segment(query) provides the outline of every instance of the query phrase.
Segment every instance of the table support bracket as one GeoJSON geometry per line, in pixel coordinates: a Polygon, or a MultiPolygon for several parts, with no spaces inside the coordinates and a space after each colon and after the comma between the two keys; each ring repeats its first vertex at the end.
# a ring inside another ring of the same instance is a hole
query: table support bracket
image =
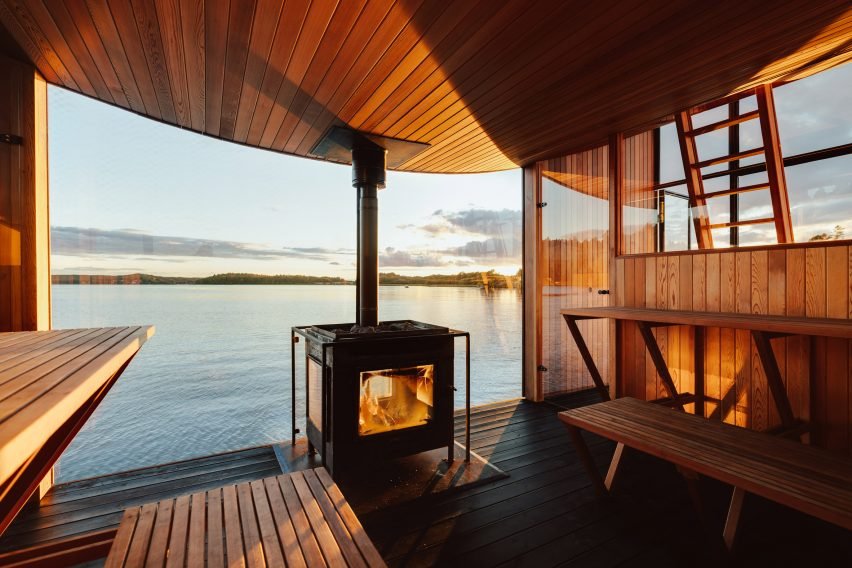
{"type": "Polygon", "coordinates": [[[607,388],[586,344],[577,324],[577,319],[588,319],[586,318],[574,318],[567,315],[563,316],[585,364],[589,372],[597,390],[603,401],[610,400],[609,390],[607,388]]]}

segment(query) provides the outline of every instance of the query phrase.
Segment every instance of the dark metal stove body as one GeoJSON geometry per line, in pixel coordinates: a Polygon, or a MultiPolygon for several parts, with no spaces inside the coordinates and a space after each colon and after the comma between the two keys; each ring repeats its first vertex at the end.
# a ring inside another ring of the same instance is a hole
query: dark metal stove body
{"type": "Polygon", "coordinates": [[[449,460],[453,455],[454,339],[467,333],[419,322],[383,322],[376,332],[351,333],[352,324],[306,326],[293,328],[294,338],[298,335],[305,339],[307,435],[311,448],[319,451],[325,466],[335,475],[345,474],[347,470],[377,460],[386,460],[447,446],[449,460]]]}
{"type": "Polygon", "coordinates": [[[408,320],[380,323],[378,317],[378,190],[385,187],[387,164],[402,164],[425,148],[423,144],[381,137],[334,126],[313,149],[314,154],[352,162],[352,185],[357,191],[358,228],[357,233],[356,323],[293,327],[291,331],[293,424],[293,444],[297,433],[295,413],[295,349],[299,336],[305,339],[307,434],[311,450],[319,450],[324,464],[334,474],[362,465],[364,461],[399,457],[447,446],[449,462],[454,457],[453,382],[454,337],[465,337],[467,349],[466,365],[467,415],[469,424],[469,391],[470,349],[469,334],[434,325],[408,320]]]}

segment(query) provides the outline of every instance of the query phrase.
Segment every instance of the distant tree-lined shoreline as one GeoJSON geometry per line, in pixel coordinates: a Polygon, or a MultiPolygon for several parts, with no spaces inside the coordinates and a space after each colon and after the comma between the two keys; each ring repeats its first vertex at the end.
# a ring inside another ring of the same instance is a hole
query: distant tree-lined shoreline
{"type": "MultiPolygon", "coordinates": [[[[136,273],[124,275],[104,275],[56,274],[52,276],[52,283],[62,285],[349,285],[355,282],[340,277],[297,275],[267,275],[244,273],[227,273],[204,277],[159,276],[147,274],[136,273]]],[[[491,288],[521,288],[521,271],[509,276],[503,275],[492,270],[485,272],[463,272],[450,275],[406,276],[391,272],[380,274],[380,285],[461,286],[491,288]]]]}

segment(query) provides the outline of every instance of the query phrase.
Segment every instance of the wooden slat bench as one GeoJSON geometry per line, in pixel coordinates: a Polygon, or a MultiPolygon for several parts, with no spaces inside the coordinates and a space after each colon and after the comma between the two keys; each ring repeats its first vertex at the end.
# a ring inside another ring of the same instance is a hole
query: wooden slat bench
{"type": "Polygon", "coordinates": [[[599,492],[606,493],[612,485],[625,447],[641,451],[670,462],[687,471],[713,478],[735,486],[723,536],[729,549],[733,543],[745,493],[753,493],[846,528],[852,530],[852,459],[792,441],[702,418],[631,398],[622,398],[562,412],[558,415],[567,428],[599,492]],[[580,434],[581,429],[618,442],[616,451],[605,479],[600,476],[580,434]]]}
{"type": "Polygon", "coordinates": [[[105,396],[141,347],[154,333],[154,326],[122,327],[0,333],[0,535],[35,491],[76,434],[105,396]]]}
{"type": "Polygon", "coordinates": [[[210,490],[128,509],[125,513],[106,563],[106,567],[169,566],[304,566],[363,567],[386,566],[337,486],[324,468],[317,468],[210,490]]]}

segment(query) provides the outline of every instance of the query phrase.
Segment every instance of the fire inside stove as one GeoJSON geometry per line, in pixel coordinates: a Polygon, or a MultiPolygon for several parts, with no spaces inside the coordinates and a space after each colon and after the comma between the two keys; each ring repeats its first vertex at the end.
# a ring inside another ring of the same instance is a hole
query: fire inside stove
{"type": "Polygon", "coordinates": [[[360,372],[359,436],[368,436],[390,431],[426,425],[433,419],[434,413],[433,387],[434,383],[434,364],[410,367],[360,372]]]}

